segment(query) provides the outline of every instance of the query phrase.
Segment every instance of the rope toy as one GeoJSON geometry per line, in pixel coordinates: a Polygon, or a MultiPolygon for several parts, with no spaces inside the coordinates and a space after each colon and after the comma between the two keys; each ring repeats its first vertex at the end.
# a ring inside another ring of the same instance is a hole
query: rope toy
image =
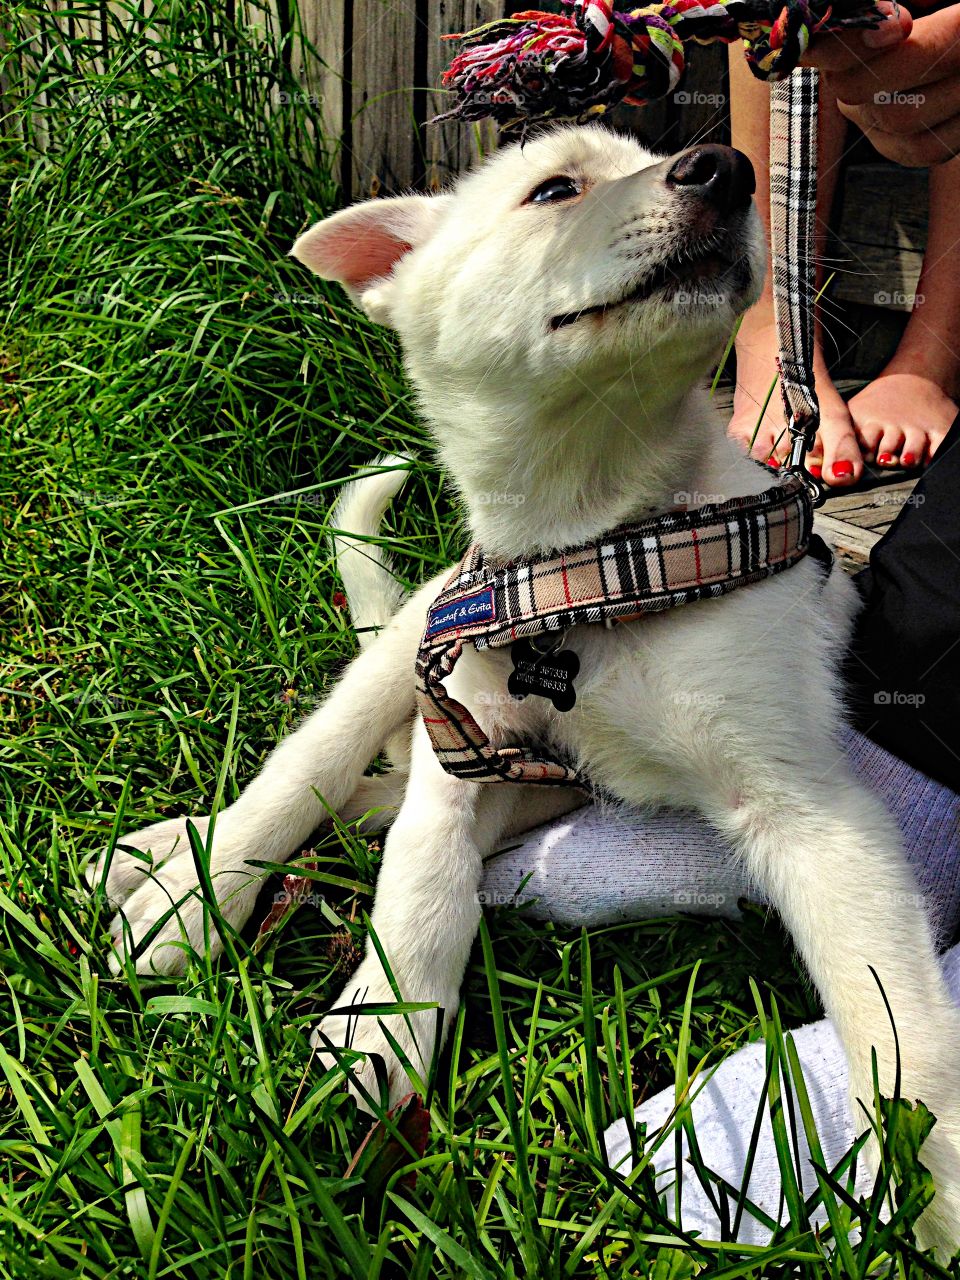
{"type": "Polygon", "coordinates": [[[474,121],[490,117],[503,124],[516,120],[561,117],[583,120],[602,113],[621,102],[639,106],[675,90],[685,68],[685,42],[705,43],[743,41],[748,64],[758,78],[775,82],[791,74],[816,33],[877,26],[881,17],[872,0],[765,0],[675,0],[616,13],[606,0],[561,0],[571,14],[527,10],[446,39],[460,40],[462,49],[443,76],[443,85],[455,94],[454,106],[436,120],[474,121]]]}

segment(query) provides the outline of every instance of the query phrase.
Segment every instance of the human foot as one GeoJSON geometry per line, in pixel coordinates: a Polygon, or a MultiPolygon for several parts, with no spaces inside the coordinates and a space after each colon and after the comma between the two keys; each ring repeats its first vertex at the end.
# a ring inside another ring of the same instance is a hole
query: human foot
{"type": "MultiPolygon", "coordinates": [[[[769,322],[742,326],[737,339],[737,381],[733,413],[727,433],[740,442],[759,460],[783,462],[789,451],[789,442],[783,419],[779,388],[775,387],[761,421],[760,413],[775,378],[778,347],[775,324],[769,322]]],[[[833,383],[818,343],[814,361],[814,371],[821,413],[821,427],[807,463],[812,473],[834,488],[855,484],[863,472],[863,460],[848,408],[833,383]]]]}
{"type": "Polygon", "coordinates": [[[921,468],[933,455],[957,415],[957,405],[937,381],[920,373],[903,371],[902,362],[892,361],[881,374],[850,400],[849,409],[864,456],[881,467],[921,468]]]}

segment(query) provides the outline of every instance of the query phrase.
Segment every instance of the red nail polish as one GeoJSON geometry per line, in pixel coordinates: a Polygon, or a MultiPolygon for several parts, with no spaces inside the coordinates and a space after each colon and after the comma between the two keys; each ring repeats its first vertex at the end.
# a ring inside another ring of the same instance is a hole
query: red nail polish
{"type": "Polygon", "coordinates": [[[848,460],[839,460],[832,465],[832,470],[833,474],[836,478],[840,478],[852,476],[854,468],[852,462],[848,460]]]}
{"type": "Polygon", "coordinates": [[[915,456],[911,453],[906,453],[901,456],[901,464],[905,467],[913,467],[916,463],[915,456]]]}
{"type": "Polygon", "coordinates": [[[779,469],[780,463],[776,457],[770,456],[766,461],[767,465],[775,468],[779,469]]]}
{"type": "Polygon", "coordinates": [[[822,465],[818,463],[811,463],[808,467],[808,471],[814,478],[819,479],[822,477],[822,465]]]}
{"type": "Polygon", "coordinates": [[[879,465],[890,465],[894,460],[894,456],[887,452],[885,452],[878,455],[877,461],[879,465]]]}

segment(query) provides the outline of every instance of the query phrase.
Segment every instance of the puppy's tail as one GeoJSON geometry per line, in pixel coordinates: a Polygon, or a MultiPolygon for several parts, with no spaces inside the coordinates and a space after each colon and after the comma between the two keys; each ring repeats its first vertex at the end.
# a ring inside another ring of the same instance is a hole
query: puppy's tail
{"type": "Polygon", "coordinates": [[[410,459],[386,454],[371,464],[372,472],[348,483],[342,490],[331,518],[337,565],[348,599],[352,620],[361,648],[367,647],[398,608],[404,593],[382,546],[376,541],[383,516],[391,501],[401,489],[409,473],[410,459]]]}

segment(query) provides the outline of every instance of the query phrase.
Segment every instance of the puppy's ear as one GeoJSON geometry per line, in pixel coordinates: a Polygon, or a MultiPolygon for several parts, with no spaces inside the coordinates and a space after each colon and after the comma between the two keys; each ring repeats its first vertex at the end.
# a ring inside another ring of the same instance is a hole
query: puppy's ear
{"type": "Polygon", "coordinates": [[[447,205],[445,196],[409,196],[369,200],[346,209],[313,226],[298,238],[289,253],[320,277],[341,283],[355,303],[377,322],[390,323],[390,282],[395,267],[407,253],[425,243],[433,234],[447,205]]]}

